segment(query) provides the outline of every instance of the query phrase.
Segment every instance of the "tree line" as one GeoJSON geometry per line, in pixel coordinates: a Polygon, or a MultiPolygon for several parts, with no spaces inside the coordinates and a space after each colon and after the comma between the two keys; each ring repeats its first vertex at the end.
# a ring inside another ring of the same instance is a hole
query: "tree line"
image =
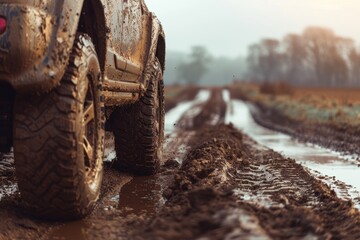
{"type": "Polygon", "coordinates": [[[263,39],[259,42],[250,46],[248,50],[247,63],[248,67],[246,77],[252,80],[265,82],[284,81],[288,82],[293,85],[332,86],[360,86],[360,51],[356,46],[354,40],[336,35],[331,29],[319,27],[309,27],[304,30],[302,34],[288,34],[281,40],[269,38],[263,39]]]}
{"type": "Polygon", "coordinates": [[[241,79],[244,77],[246,70],[246,64],[245,59],[241,56],[234,58],[223,56],[221,57],[213,56],[207,48],[203,46],[193,46],[188,53],[168,51],[167,55],[165,77],[165,84],[179,84],[183,83],[185,84],[208,85],[221,85],[230,84],[235,79],[241,79]]]}

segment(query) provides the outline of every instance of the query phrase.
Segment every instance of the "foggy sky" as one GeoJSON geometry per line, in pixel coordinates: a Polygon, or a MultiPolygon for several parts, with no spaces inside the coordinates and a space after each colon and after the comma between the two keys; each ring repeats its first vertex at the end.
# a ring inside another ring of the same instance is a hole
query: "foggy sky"
{"type": "Polygon", "coordinates": [[[317,26],[328,27],[334,30],[338,35],[355,39],[359,45],[360,41],[360,0],[354,0],[145,0],[150,10],[154,12],[162,22],[166,32],[168,50],[189,52],[190,47],[196,45],[204,45],[214,56],[224,56],[235,57],[239,55],[245,56],[249,45],[256,42],[265,37],[274,37],[280,39],[287,33],[300,33],[308,26],[317,26]]]}

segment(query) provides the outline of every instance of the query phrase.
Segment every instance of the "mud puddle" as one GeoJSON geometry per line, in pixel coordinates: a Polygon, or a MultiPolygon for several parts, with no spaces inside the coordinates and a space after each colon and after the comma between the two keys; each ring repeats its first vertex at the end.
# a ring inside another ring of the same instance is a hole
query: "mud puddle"
{"type": "MultiPolygon", "coordinates": [[[[61,223],[51,229],[42,240],[83,240],[94,239],[93,231],[98,225],[102,225],[112,218],[119,222],[119,231],[125,231],[125,228],[121,226],[126,224],[127,219],[148,218],[155,214],[157,210],[164,204],[162,193],[165,178],[158,175],[141,177],[133,176],[120,173],[115,170],[107,169],[111,166],[110,157],[105,164],[105,173],[103,185],[103,192],[92,214],[86,218],[78,221],[61,223]]],[[[110,155],[115,154],[114,150],[109,150],[110,155]]],[[[110,225],[113,224],[110,220],[110,225]]]]}
{"type": "MultiPolygon", "coordinates": [[[[150,217],[155,214],[157,211],[164,203],[162,196],[162,185],[160,181],[163,181],[157,176],[151,176],[147,177],[135,177],[120,188],[120,193],[108,196],[103,202],[102,211],[108,212],[111,217],[111,212],[117,212],[117,217],[127,219],[125,218],[132,215],[132,218],[142,216],[150,217]]],[[[89,233],[89,229],[95,228],[96,218],[91,216],[83,220],[65,223],[63,225],[56,227],[50,231],[44,239],[45,240],[84,240],[93,239],[92,235],[89,233]]]]}
{"type": "Polygon", "coordinates": [[[138,215],[142,214],[151,215],[155,214],[158,209],[165,203],[162,197],[162,184],[160,183],[161,179],[157,176],[150,176],[148,177],[136,177],[127,184],[122,187],[119,195],[114,200],[118,202],[118,208],[124,213],[123,218],[130,214],[134,214],[138,215]]]}
{"type": "Polygon", "coordinates": [[[230,96],[228,91],[223,91],[223,96],[228,105],[228,110],[226,116],[226,123],[232,122],[236,127],[242,130],[260,144],[281,153],[287,157],[293,158],[299,163],[307,168],[320,179],[327,183],[336,192],[338,196],[346,200],[352,200],[356,208],[360,209],[360,181],[357,180],[360,174],[360,170],[353,156],[345,156],[331,150],[314,145],[300,142],[287,135],[267,129],[257,124],[253,119],[251,113],[251,106],[239,100],[230,100],[230,96]]]}
{"type": "Polygon", "coordinates": [[[87,240],[91,238],[86,233],[86,229],[90,228],[91,227],[91,223],[90,223],[85,220],[81,220],[79,221],[71,222],[66,224],[66,227],[62,227],[56,228],[50,232],[48,236],[44,239],[53,240],[87,240]]]}

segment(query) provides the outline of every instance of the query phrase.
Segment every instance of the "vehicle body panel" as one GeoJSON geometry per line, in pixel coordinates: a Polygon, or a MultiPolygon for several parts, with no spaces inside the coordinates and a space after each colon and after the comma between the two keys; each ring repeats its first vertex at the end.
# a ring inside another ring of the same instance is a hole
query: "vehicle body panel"
{"type": "Polygon", "coordinates": [[[80,2],[69,0],[52,1],[26,0],[0,0],[0,15],[7,19],[8,25],[5,34],[0,36],[0,80],[9,82],[18,92],[27,92],[31,91],[38,92],[46,91],[57,85],[62,76],[70,54],[76,31],[78,18],[82,7],[80,2]]]}
{"type": "Polygon", "coordinates": [[[149,28],[149,12],[144,10],[142,6],[143,1],[139,0],[135,0],[121,1],[121,4],[117,4],[117,11],[111,11],[117,1],[112,0],[108,1],[103,1],[107,18],[110,23],[110,36],[108,37],[107,64],[106,78],[126,82],[140,82],[144,67],[144,65],[147,59],[150,39],[149,28]],[[120,29],[120,31],[114,30],[115,29],[120,29]],[[117,22],[119,24],[115,26],[117,22]]]}

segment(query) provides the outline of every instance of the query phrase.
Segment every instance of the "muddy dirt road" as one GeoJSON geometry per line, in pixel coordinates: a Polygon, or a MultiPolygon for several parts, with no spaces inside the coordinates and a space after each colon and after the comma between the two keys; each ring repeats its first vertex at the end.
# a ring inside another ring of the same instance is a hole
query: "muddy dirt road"
{"type": "Polygon", "coordinates": [[[164,164],[159,174],[151,177],[136,177],[123,173],[119,173],[112,169],[111,160],[115,157],[112,147],[113,142],[110,133],[107,139],[107,148],[104,179],[101,197],[92,215],[83,220],[69,223],[51,222],[35,219],[26,213],[16,188],[12,155],[2,155],[0,165],[0,239],[150,239],[345,239],[360,239],[360,213],[355,207],[357,195],[347,198],[338,195],[321,175],[314,173],[293,159],[287,158],[269,148],[259,144],[238,129],[245,114],[236,114],[237,105],[232,103],[227,94],[221,89],[200,90],[195,99],[181,103],[167,112],[165,152],[164,164]]]}

